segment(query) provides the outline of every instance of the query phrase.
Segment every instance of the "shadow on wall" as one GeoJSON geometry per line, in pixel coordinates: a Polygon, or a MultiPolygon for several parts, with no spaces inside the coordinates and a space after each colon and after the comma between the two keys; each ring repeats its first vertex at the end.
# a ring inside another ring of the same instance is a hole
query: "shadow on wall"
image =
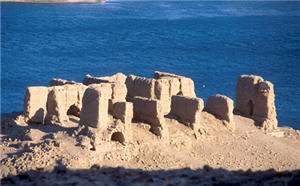
{"type": "Polygon", "coordinates": [[[21,185],[33,184],[34,185],[95,185],[130,185],[134,184],[143,185],[218,185],[284,185],[293,186],[300,185],[300,170],[277,172],[272,169],[264,171],[259,171],[253,172],[249,169],[248,171],[236,170],[238,171],[230,171],[222,168],[216,169],[210,167],[206,165],[201,169],[193,170],[188,168],[171,170],[161,170],[147,171],[139,169],[128,169],[121,167],[114,168],[110,167],[101,167],[97,165],[93,165],[90,169],[80,170],[71,170],[61,165],[53,168],[52,169],[46,168],[35,171],[32,170],[27,172],[22,173],[16,176],[12,176],[1,179],[1,184],[6,185],[16,184],[21,185]]]}
{"type": "Polygon", "coordinates": [[[249,110],[249,114],[252,118],[254,111],[254,105],[252,100],[249,100],[248,103],[249,110]]]}
{"type": "Polygon", "coordinates": [[[44,109],[40,108],[41,109],[38,109],[28,122],[32,124],[38,124],[40,123],[35,121],[43,121],[46,115],[46,111],[44,109]]]}

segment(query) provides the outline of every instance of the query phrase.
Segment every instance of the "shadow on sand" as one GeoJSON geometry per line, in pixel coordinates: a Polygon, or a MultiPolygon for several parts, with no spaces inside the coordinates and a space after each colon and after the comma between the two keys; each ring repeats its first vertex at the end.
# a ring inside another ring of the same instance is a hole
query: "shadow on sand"
{"type": "MultiPolygon", "coordinates": [[[[98,165],[94,165],[89,169],[85,169],[75,170],[66,168],[61,162],[57,162],[55,167],[47,167],[20,173],[15,176],[8,176],[1,179],[1,185],[78,185],[162,185],[245,185],[277,185],[300,186],[300,169],[291,171],[278,172],[273,169],[262,171],[253,171],[250,169],[246,171],[240,170],[232,171],[221,168],[212,168],[207,165],[200,169],[193,170],[189,168],[169,170],[152,170],[130,169],[122,167],[101,167],[98,165]]],[[[37,129],[44,132],[52,132],[63,131],[71,134],[75,128],[71,127],[67,128],[61,126],[49,125],[47,128],[42,125],[34,125],[22,126],[18,125],[13,121],[11,120],[7,123],[1,120],[1,124],[3,139],[10,137],[11,138],[21,139],[19,135],[23,135],[24,131],[31,129],[37,129]],[[17,134],[12,135],[12,131],[17,134]]],[[[19,156],[24,151],[18,151],[17,153],[11,154],[9,156],[19,156]]],[[[45,139],[52,137],[50,136],[44,136],[45,139]]]]}
{"type": "MultiPolygon", "coordinates": [[[[13,113],[9,113],[1,114],[1,127],[0,134],[4,135],[3,139],[10,138],[13,140],[16,139],[21,139],[22,141],[22,135],[24,135],[24,132],[31,129],[36,129],[46,133],[56,132],[60,131],[63,132],[67,132],[68,134],[72,134],[72,132],[78,127],[66,127],[58,125],[52,124],[37,124],[33,123],[24,125],[20,125],[15,122],[17,121],[14,121],[17,117],[18,116],[22,114],[22,112],[11,112],[13,113]]],[[[73,118],[68,118],[73,122],[79,124],[79,120],[77,120],[73,118]]]]}
{"type": "Polygon", "coordinates": [[[1,180],[1,185],[9,185],[13,184],[22,185],[282,185],[295,186],[300,185],[300,170],[277,172],[272,169],[264,171],[256,171],[254,172],[250,170],[244,171],[240,170],[236,171],[230,171],[222,168],[216,169],[210,167],[206,165],[201,169],[194,170],[187,168],[183,169],[165,170],[157,170],[147,171],[139,169],[128,169],[121,167],[101,167],[98,165],[94,165],[89,169],[71,170],[61,165],[51,168],[45,168],[37,170],[33,170],[19,174],[20,175],[6,177],[1,180]]]}

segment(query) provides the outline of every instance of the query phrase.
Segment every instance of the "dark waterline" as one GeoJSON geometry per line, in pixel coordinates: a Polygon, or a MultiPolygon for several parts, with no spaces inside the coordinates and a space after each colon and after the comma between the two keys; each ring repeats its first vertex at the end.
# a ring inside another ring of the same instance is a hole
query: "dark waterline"
{"type": "Polygon", "coordinates": [[[148,77],[152,77],[154,70],[166,71],[191,77],[195,82],[197,96],[206,100],[208,96],[219,93],[226,95],[234,99],[236,79],[241,74],[253,74],[261,76],[275,84],[276,103],[279,125],[286,125],[300,129],[300,36],[300,2],[178,2],[167,1],[159,2],[129,2],[113,1],[102,4],[77,4],[51,5],[2,3],[1,11],[2,15],[1,36],[1,61],[2,67],[1,81],[2,85],[1,94],[1,113],[5,113],[22,110],[23,98],[27,86],[47,85],[51,78],[62,78],[70,80],[81,81],[87,73],[96,76],[105,76],[120,72],[148,77]]]}

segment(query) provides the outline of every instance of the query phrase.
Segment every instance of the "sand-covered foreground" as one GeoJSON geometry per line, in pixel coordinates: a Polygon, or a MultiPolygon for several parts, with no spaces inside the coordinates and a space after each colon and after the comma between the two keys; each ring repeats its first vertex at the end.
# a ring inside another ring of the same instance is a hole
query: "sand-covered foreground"
{"type": "MultiPolygon", "coordinates": [[[[196,140],[193,130],[173,119],[167,119],[170,136],[169,141],[160,139],[149,131],[150,125],[142,123],[132,123],[133,141],[128,143],[122,144],[116,141],[104,141],[93,147],[88,137],[80,134],[82,127],[78,123],[78,118],[70,115],[70,122],[63,125],[29,125],[23,122],[21,116],[16,120],[5,120],[1,122],[2,127],[1,140],[1,176],[3,184],[15,182],[20,183],[24,181],[38,184],[45,182],[49,179],[58,176],[61,180],[56,184],[78,183],[82,184],[85,179],[90,177],[89,183],[94,183],[98,181],[117,184],[123,180],[125,185],[138,180],[157,184],[161,182],[165,184],[172,183],[165,181],[170,179],[173,184],[180,184],[179,174],[189,174],[182,177],[188,184],[192,175],[192,181],[202,178],[208,178],[218,172],[226,179],[234,177],[241,181],[245,178],[241,174],[247,177],[252,176],[259,180],[254,174],[265,175],[251,172],[252,171],[264,171],[270,169],[276,170],[264,172],[274,179],[275,171],[290,171],[286,177],[286,182],[299,180],[300,158],[300,131],[294,130],[288,127],[279,127],[277,131],[271,133],[267,133],[257,128],[252,120],[241,116],[235,115],[236,130],[232,132],[223,125],[221,120],[216,119],[213,115],[203,112],[201,134],[196,140]],[[233,170],[242,170],[246,172],[229,172],[233,170]],[[109,167],[124,167],[117,169],[100,167],[109,167]],[[8,178],[15,175],[20,177],[8,178]],[[165,175],[166,180],[160,176],[165,175]],[[54,169],[55,165],[60,167],[54,169]],[[74,169],[84,169],[79,171],[74,169]]],[[[222,176],[215,181],[222,181],[222,176]]]]}

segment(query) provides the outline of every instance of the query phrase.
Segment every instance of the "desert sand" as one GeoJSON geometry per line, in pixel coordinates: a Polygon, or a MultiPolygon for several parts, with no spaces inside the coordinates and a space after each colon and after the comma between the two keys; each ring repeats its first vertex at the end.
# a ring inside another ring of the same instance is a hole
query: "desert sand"
{"type": "Polygon", "coordinates": [[[134,175],[141,179],[136,183],[143,183],[151,178],[151,183],[156,184],[161,183],[165,184],[169,183],[180,184],[179,176],[185,172],[189,175],[185,177],[183,184],[192,183],[189,177],[205,173],[201,178],[209,178],[207,183],[213,183],[210,177],[218,173],[224,176],[217,181],[243,181],[251,175],[260,181],[265,176],[257,177],[256,171],[264,171],[268,175],[275,175],[276,171],[293,171],[283,174],[286,182],[299,180],[300,158],[300,131],[287,127],[279,127],[276,132],[267,133],[255,127],[253,120],[237,115],[233,116],[237,126],[234,132],[228,130],[219,120],[209,113],[203,112],[204,118],[203,126],[207,129],[196,139],[193,135],[193,131],[189,128],[173,119],[167,119],[167,125],[169,129],[170,141],[166,143],[149,131],[150,125],[143,123],[132,123],[134,137],[131,143],[121,143],[117,141],[103,141],[93,149],[88,138],[78,133],[82,127],[78,124],[79,118],[71,115],[70,122],[63,125],[26,125],[20,116],[17,120],[2,120],[1,167],[2,184],[19,183],[26,182],[39,184],[48,183],[60,174],[60,169],[70,172],[61,175],[58,184],[63,185],[73,183],[82,184],[87,181],[85,177],[91,176],[90,184],[95,184],[100,182],[110,184],[117,184],[122,180],[126,183],[134,183],[134,175]],[[131,176],[125,178],[107,177],[105,171],[111,176],[127,174],[131,176]],[[23,176],[23,174],[27,175],[25,179],[10,177],[16,175],[23,176]],[[164,174],[168,181],[161,179],[160,174],[164,174]],[[43,180],[36,175],[44,175],[43,180]],[[96,172],[101,170],[102,177],[96,172]],[[203,171],[207,169],[211,170],[210,173],[203,171]],[[155,177],[157,182],[152,182],[155,177]],[[98,170],[94,168],[104,167],[98,170]],[[253,175],[248,172],[254,171],[253,175]],[[113,167],[123,167],[117,169],[113,167]],[[238,172],[229,172],[234,170],[238,172]]]}

